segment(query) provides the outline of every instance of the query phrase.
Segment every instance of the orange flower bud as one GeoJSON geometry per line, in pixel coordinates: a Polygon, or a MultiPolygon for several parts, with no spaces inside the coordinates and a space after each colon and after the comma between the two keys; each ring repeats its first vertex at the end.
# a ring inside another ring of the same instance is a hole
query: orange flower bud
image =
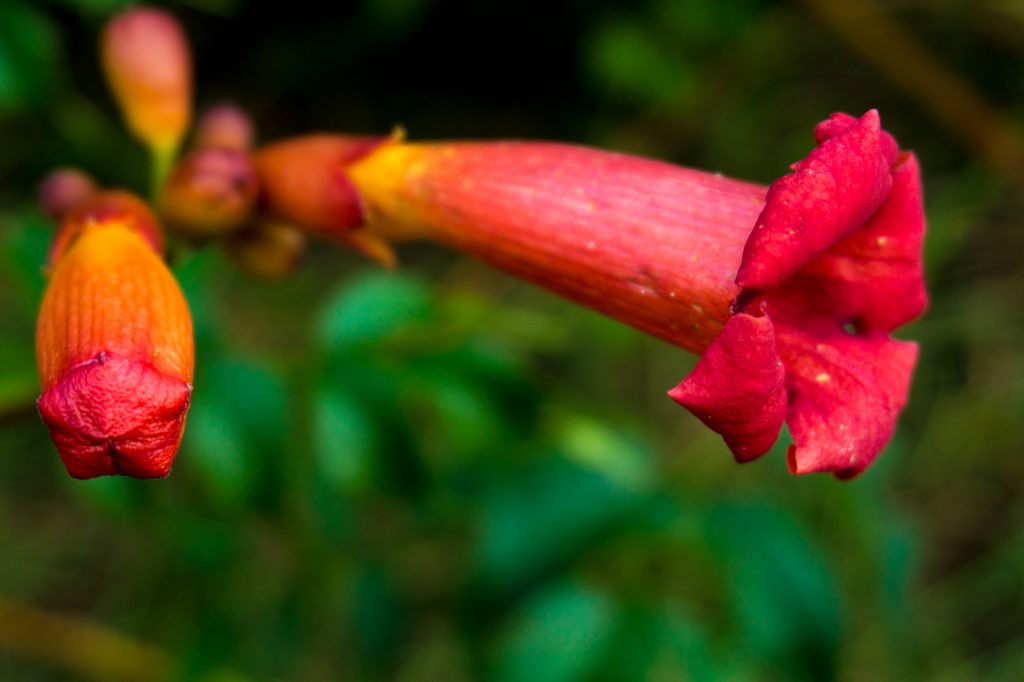
{"type": "Polygon", "coordinates": [[[386,266],[393,266],[395,258],[389,244],[371,233],[354,229],[363,225],[366,217],[362,197],[346,173],[349,167],[386,142],[402,138],[400,130],[390,137],[355,137],[326,134],[314,134],[282,141],[258,149],[253,156],[261,188],[261,206],[271,215],[293,223],[314,234],[344,243],[386,266]]]}
{"type": "Polygon", "coordinates": [[[37,405],[69,474],[76,479],[116,474],[147,478],[167,476],[181,439],[190,398],[194,359],[191,320],[186,302],[176,282],[155,249],[151,234],[156,222],[142,204],[122,193],[101,193],[74,211],[63,224],[50,279],[40,310],[37,329],[37,359],[43,392],[37,405]]]}
{"type": "Polygon", "coordinates": [[[297,228],[287,223],[268,219],[264,219],[253,225],[230,235],[223,245],[227,253],[241,268],[254,275],[271,279],[281,278],[292,273],[301,262],[305,254],[306,242],[304,234],[297,228]]]}
{"type": "Polygon", "coordinates": [[[164,186],[159,199],[161,213],[171,228],[193,237],[215,237],[237,228],[250,216],[258,195],[258,185],[255,170],[248,154],[234,149],[210,147],[198,149],[187,155],[175,169],[164,186]]]}
{"type": "Polygon", "coordinates": [[[251,147],[253,139],[253,125],[248,115],[242,109],[230,104],[221,104],[208,110],[201,116],[197,125],[193,147],[198,148],[217,147],[245,151],[251,147]]]}
{"type": "Polygon", "coordinates": [[[291,220],[329,236],[336,237],[340,231],[360,226],[365,218],[360,196],[346,174],[347,167],[388,139],[379,137],[348,137],[333,135],[309,135],[269,145],[257,151],[255,161],[264,191],[264,201],[268,210],[279,217],[291,220]]]}
{"type": "Polygon", "coordinates": [[[101,59],[103,70],[119,106],[132,133],[155,150],[170,150],[177,146],[188,127],[191,105],[191,59],[188,44],[179,23],[171,14],[155,8],[139,7],[124,11],[113,18],[106,26],[101,39],[101,59]]]}

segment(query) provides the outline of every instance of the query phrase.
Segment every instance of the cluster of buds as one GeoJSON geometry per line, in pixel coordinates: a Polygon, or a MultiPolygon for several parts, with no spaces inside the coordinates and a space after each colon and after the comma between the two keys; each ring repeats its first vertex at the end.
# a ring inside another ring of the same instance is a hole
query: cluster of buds
{"type": "Polygon", "coordinates": [[[117,15],[106,26],[101,41],[101,63],[128,130],[144,144],[152,156],[156,213],[142,200],[122,190],[102,190],[88,174],[72,168],[52,172],[40,187],[40,202],[45,213],[58,224],[47,267],[49,278],[37,325],[37,355],[42,391],[37,406],[70,475],[78,479],[118,473],[143,479],[168,475],[181,441],[192,390],[194,343],[188,304],[164,261],[164,225],[181,238],[196,242],[217,241],[247,270],[266,276],[281,276],[293,270],[306,245],[299,230],[256,214],[257,182],[250,151],[253,134],[248,116],[232,105],[217,106],[200,117],[189,152],[179,159],[177,154],[191,124],[191,56],[184,34],[174,16],[156,8],[134,8],[117,15]]]}
{"type": "MultiPolygon", "coordinates": [[[[722,437],[738,461],[750,461],[770,450],[785,423],[794,439],[787,459],[793,473],[830,472],[845,478],[861,473],[888,443],[907,398],[917,345],[891,338],[890,333],[919,315],[927,304],[920,251],[925,227],[917,162],[881,126],[875,110],[858,118],[836,113],[815,128],[816,147],[787,174],[767,187],[669,164],[586,148],[539,142],[408,143],[398,133],[387,136],[308,135],[254,148],[252,123],[239,109],[222,105],[201,118],[187,154],[176,160],[191,108],[188,50],[177,22],[159,10],[132,9],[114,18],[104,35],[103,64],[130,129],[154,151],[157,211],[171,231],[194,243],[220,242],[241,266],[269,276],[293,270],[307,234],[343,243],[386,265],[394,264],[393,242],[424,238],[455,248],[701,356],[694,370],[668,394],[722,437]]],[[[190,391],[192,353],[187,308],[158,256],[162,242],[156,220],[141,202],[119,193],[99,192],[87,177],[65,170],[43,186],[43,205],[63,222],[51,258],[53,270],[39,324],[40,409],[71,475],[81,477],[114,473],[142,476],[166,475],[180,439],[190,391]]]]}
{"type": "Polygon", "coordinates": [[[291,273],[298,266],[305,251],[305,236],[299,228],[257,209],[260,189],[251,150],[254,131],[249,117],[235,106],[224,104],[210,109],[200,118],[190,151],[179,161],[162,186],[157,201],[161,215],[174,233],[194,243],[218,242],[235,262],[249,272],[268,278],[279,278],[291,273]]]}

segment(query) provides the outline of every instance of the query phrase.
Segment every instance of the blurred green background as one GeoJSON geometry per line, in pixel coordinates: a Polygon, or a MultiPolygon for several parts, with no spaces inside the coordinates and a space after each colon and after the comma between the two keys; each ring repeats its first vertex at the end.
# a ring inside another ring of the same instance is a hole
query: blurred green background
{"type": "Polygon", "coordinates": [[[1024,168],[1024,4],[1018,0],[905,0],[889,3],[663,0],[524,3],[392,0],[333,3],[202,0],[171,3],[194,44],[199,107],[230,98],[254,113],[262,140],[318,129],[378,134],[403,123],[413,138],[545,137],[624,150],[767,183],[810,148],[812,125],[832,111],[880,108],[885,126],[923,161],[929,218],[927,252],[932,308],[900,336],[920,340],[922,351],[911,400],[892,443],[874,467],[854,482],[788,476],[782,443],[757,463],[738,467],[719,439],[663,394],[690,370],[695,358],[448,252],[418,244],[401,249],[399,273],[384,273],[352,253],[317,243],[295,277],[272,283],[242,273],[214,248],[180,254],[173,265],[193,308],[197,340],[196,389],[184,445],[169,480],[69,480],[34,410],[33,318],[44,285],[40,268],[51,231],[34,204],[36,182],[53,166],[78,164],[107,184],[145,190],[146,156],[124,132],[98,71],[95,37],[120,0],[0,1],[0,680],[396,680],[584,682],[630,680],[1017,680],[1024,669],[1024,293],[1022,206],[1024,168]]]}

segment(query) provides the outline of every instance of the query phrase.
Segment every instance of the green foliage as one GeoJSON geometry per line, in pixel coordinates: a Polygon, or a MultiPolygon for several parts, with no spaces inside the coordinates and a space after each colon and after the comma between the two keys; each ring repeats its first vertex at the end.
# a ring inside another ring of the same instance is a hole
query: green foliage
{"type": "Polygon", "coordinates": [[[56,61],[59,45],[51,20],[27,3],[11,0],[0,5],[0,112],[38,106],[52,91],[56,75],[56,61]]]}
{"type": "MultiPolygon", "coordinates": [[[[42,2],[0,1],[0,548],[0,596],[117,630],[168,654],[172,666],[154,680],[465,680],[597,682],[645,680],[1016,679],[1023,666],[1024,529],[1024,374],[1019,182],[988,169],[977,149],[957,143],[940,125],[943,118],[879,76],[800,5],[757,2],[456,3],[425,0],[343,4],[324,14],[274,3],[186,2],[176,5],[194,40],[200,106],[229,96],[253,110],[265,139],[318,128],[381,132],[401,120],[415,137],[536,136],[628,149],[761,182],[774,178],[811,143],[811,125],[830,111],[879,107],[889,129],[921,156],[929,205],[928,265],[933,301],[929,315],[904,333],[922,344],[914,392],[895,439],[875,468],[853,483],[787,476],[782,443],[758,463],[738,467],[719,440],[663,396],[694,362],[683,353],[449,254],[414,245],[400,250],[400,272],[380,272],[328,244],[317,244],[302,272],[284,282],[249,279],[215,252],[176,248],[174,268],[193,310],[197,340],[196,387],[183,449],[167,481],[68,481],[35,411],[33,329],[50,229],[33,206],[35,183],[47,168],[78,162],[108,184],[140,189],[145,157],[122,132],[95,65],[95,31],[120,0],[42,2]]],[[[1003,110],[1020,112],[1021,14],[988,2],[978,15],[917,4],[896,17],[1003,110]]],[[[55,658],[10,657],[0,648],[0,679],[73,680],[55,658]]]]}

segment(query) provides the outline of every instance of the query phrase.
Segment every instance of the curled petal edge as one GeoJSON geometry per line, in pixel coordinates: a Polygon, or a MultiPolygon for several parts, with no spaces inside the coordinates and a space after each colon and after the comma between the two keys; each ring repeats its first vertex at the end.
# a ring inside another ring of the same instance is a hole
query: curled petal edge
{"type": "Polygon", "coordinates": [[[776,440],[786,414],[785,371],[776,351],[776,340],[773,325],[767,317],[741,313],[731,317],[699,361],[693,372],[668,393],[670,397],[723,437],[739,462],[754,460],[769,450],[776,440]]]}
{"type": "Polygon", "coordinates": [[[841,478],[850,478],[867,469],[892,437],[897,417],[905,405],[917,354],[917,344],[893,340],[886,336],[860,337],[839,333],[828,339],[782,325],[777,329],[768,316],[733,315],[690,374],[668,394],[723,438],[739,463],[760,457],[772,447],[785,420],[793,439],[786,458],[792,474],[832,472],[841,478]]]}
{"type": "Polygon", "coordinates": [[[875,460],[893,435],[897,418],[905,405],[917,356],[917,343],[892,340],[884,335],[866,337],[838,335],[826,341],[804,332],[782,328],[778,330],[779,344],[786,368],[786,381],[790,402],[786,420],[794,443],[788,449],[788,466],[794,474],[833,472],[838,478],[850,478],[862,472],[875,460]]]}
{"type": "Polygon", "coordinates": [[[878,112],[871,110],[839,131],[844,119],[836,115],[826,121],[821,144],[793,166],[793,172],[775,181],[768,190],[765,206],[748,239],[736,281],[739,287],[760,289],[779,285],[798,270],[804,263],[828,250],[833,244],[861,226],[880,206],[891,188],[892,178],[890,170],[894,148],[883,140],[878,112]]]}
{"type": "Polygon", "coordinates": [[[917,344],[890,339],[888,333],[920,315],[928,304],[923,277],[922,247],[925,224],[918,164],[913,154],[899,151],[894,138],[880,128],[877,113],[871,110],[859,119],[836,113],[814,129],[819,146],[769,189],[765,206],[747,242],[736,281],[742,291],[733,304],[733,314],[692,373],[669,394],[722,436],[739,461],[750,461],[770,448],[781,425],[778,391],[766,378],[768,368],[778,362],[784,386],[784,418],[793,439],[787,458],[792,473],[831,472],[841,479],[857,475],[872,463],[891,438],[898,415],[905,405],[917,354],[917,344]],[[756,329],[747,318],[751,311],[758,317],[756,329]]]}

